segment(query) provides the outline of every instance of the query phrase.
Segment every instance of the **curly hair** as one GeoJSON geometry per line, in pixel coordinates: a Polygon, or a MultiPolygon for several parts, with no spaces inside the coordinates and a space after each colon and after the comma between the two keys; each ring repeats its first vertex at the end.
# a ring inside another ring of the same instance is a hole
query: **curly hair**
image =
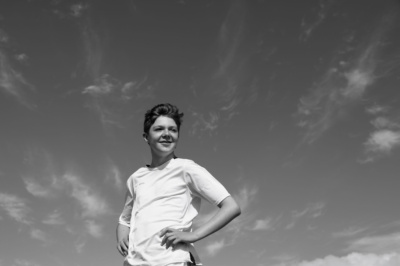
{"type": "Polygon", "coordinates": [[[179,132],[182,121],[183,113],[179,113],[179,109],[175,106],[171,104],[167,103],[162,103],[164,104],[159,104],[155,106],[151,109],[149,110],[145,113],[144,126],[144,133],[148,134],[151,126],[152,126],[157,118],[161,116],[165,116],[173,119],[175,122],[178,128],[178,132],[179,132]]]}

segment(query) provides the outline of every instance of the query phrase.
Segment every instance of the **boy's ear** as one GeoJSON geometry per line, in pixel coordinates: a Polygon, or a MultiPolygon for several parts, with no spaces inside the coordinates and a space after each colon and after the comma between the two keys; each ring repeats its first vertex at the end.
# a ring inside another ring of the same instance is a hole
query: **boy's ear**
{"type": "Polygon", "coordinates": [[[142,133],[144,134],[142,135],[145,141],[148,142],[147,134],[146,133],[142,133]]]}

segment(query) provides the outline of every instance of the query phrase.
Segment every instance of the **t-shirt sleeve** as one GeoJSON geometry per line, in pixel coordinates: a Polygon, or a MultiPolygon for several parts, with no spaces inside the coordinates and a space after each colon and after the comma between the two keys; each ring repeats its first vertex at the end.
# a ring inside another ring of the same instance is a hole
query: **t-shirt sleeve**
{"type": "Polygon", "coordinates": [[[229,193],[223,185],[204,168],[192,161],[188,161],[185,165],[185,175],[186,181],[191,193],[196,196],[201,197],[205,199],[213,205],[217,205],[230,195],[229,193]]]}
{"type": "Polygon", "coordinates": [[[122,212],[119,217],[119,223],[126,226],[130,227],[130,223],[131,219],[132,211],[134,200],[134,194],[132,186],[130,186],[130,179],[128,179],[127,184],[128,190],[126,194],[125,203],[122,212]]]}

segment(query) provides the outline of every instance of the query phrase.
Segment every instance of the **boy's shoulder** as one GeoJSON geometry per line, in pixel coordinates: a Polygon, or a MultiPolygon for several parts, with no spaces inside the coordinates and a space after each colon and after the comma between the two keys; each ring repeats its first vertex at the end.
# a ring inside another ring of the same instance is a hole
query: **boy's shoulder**
{"type": "Polygon", "coordinates": [[[145,166],[138,168],[137,170],[130,175],[129,179],[131,179],[135,177],[140,176],[148,172],[148,168],[145,166]]]}
{"type": "Polygon", "coordinates": [[[180,166],[185,168],[188,167],[198,166],[198,165],[194,160],[185,158],[177,158],[174,160],[176,164],[180,166]]]}

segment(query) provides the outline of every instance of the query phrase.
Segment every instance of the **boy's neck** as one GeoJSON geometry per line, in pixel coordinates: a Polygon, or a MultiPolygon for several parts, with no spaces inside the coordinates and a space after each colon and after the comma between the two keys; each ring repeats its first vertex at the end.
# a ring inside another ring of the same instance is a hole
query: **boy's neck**
{"type": "Polygon", "coordinates": [[[173,158],[176,158],[175,154],[173,153],[170,154],[164,157],[156,156],[153,155],[152,157],[152,161],[150,165],[151,168],[157,167],[165,163],[173,158]]]}

